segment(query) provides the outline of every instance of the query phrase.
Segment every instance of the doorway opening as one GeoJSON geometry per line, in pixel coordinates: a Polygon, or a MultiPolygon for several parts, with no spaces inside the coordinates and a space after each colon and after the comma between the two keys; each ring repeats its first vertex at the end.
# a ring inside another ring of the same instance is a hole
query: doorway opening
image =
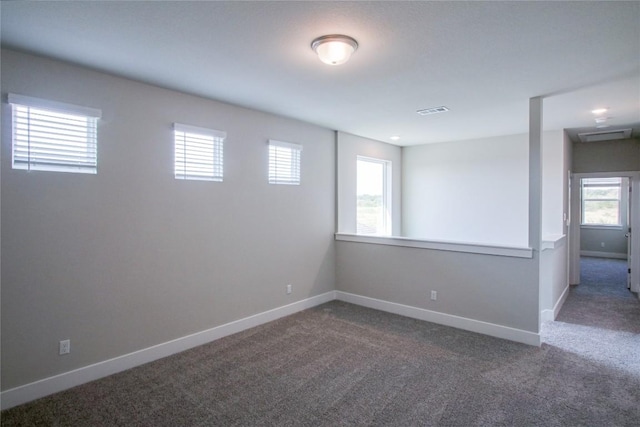
{"type": "Polygon", "coordinates": [[[570,242],[569,277],[571,285],[586,284],[594,287],[594,281],[606,282],[610,286],[619,286],[625,291],[640,292],[639,274],[640,262],[639,238],[634,239],[632,230],[640,228],[640,219],[637,214],[640,210],[640,195],[632,189],[640,187],[640,175],[637,171],[612,173],[574,174],[571,180],[571,221],[569,234],[570,242]],[[620,284],[620,277],[624,278],[620,284]]]}

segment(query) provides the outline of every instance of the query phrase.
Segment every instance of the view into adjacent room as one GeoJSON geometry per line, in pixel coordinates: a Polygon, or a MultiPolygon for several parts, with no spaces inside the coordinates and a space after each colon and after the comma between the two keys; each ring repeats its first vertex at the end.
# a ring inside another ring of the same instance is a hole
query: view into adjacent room
{"type": "MultiPolygon", "coordinates": [[[[629,186],[636,181],[624,176],[616,176],[615,172],[582,173],[575,181],[578,212],[580,219],[571,238],[579,241],[579,283],[571,286],[570,294],[554,322],[544,322],[542,330],[546,344],[567,350],[590,360],[596,360],[604,366],[614,366],[622,372],[634,374],[637,370],[638,362],[635,356],[637,336],[640,331],[640,315],[636,293],[629,290],[629,272],[632,264],[631,247],[632,200],[629,186]]],[[[578,151],[592,150],[593,146],[578,146],[578,151]]]]}
{"type": "Polygon", "coordinates": [[[630,228],[629,221],[630,215],[629,192],[630,186],[628,177],[591,177],[581,179],[581,221],[580,228],[581,284],[591,286],[599,286],[602,290],[609,289],[613,292],[628,289],[630,285],[629,278],[630,264],[630,228]]]}

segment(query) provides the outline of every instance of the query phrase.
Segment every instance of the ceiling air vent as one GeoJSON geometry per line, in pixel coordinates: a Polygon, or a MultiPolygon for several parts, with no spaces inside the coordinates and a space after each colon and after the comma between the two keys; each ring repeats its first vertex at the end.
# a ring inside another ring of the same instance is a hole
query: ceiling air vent
{"type": "Polygon", "coordinates": [[[449,111],[449,109],[445,106],[439,106],[441,107],[436,107],[418,110],[417,109],[416,113],[423,116],[435,114],[442,113],[449,111]]]}
{"type": "Polygon", "coordinates": [[[605,131],[583,133],[577,134],[581,142],[595,142],[615,140],[623,139],[627,139],[631,137],[632,129],[628,128],[629,129],[624,129],[605,131]]]}

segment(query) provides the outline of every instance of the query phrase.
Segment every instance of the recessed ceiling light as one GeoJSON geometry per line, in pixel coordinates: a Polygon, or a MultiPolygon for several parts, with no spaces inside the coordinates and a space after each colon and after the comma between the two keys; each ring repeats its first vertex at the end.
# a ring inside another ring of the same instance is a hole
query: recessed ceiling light
{"type": "Polygon", "coordinates": [[[609,110],[606,108],[598,108],[600,109],[595,109],[591,111],[592,113],[593,114],[598,115],[606,113],[609,110]]]}
{"type": "Polygon", "coordinates": [[[422,115],[428,115],[442,113],[449,111],[449,109],[445,106],[441,106],[439,107],[434,107],[425,109],[417,110],[417,114],[422,115]]]}
{"type": "Polygon", "coordinates": [[[400,139],[400,136],[394,135],[395,136],[391,136],[390,139],[396,141],[400,139]]]}

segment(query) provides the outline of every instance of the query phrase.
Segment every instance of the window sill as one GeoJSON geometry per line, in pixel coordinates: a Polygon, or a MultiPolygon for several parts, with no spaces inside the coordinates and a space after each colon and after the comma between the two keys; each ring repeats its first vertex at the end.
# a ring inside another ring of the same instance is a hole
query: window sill
{"type": "Polygon", "coordinates": [[[585,224],[581,224],[580,227],[582,229],[592,229],[613,230],[623,230],[625,226],[619,225],[599,225],[585,224]]]}
{"type": "Polygon", "coordinates": [[[425,240],[395,236],[376,236],[360,235],[349,233],[336,233],[334,238],[338,241],[342,241],[383,245],[447,251],[478,254],[490,255],[521,258],[533,258],[533,252],[532,248],[490,245],[486,245],[474,243],[450,242],[446,241],[425,240]]]}

